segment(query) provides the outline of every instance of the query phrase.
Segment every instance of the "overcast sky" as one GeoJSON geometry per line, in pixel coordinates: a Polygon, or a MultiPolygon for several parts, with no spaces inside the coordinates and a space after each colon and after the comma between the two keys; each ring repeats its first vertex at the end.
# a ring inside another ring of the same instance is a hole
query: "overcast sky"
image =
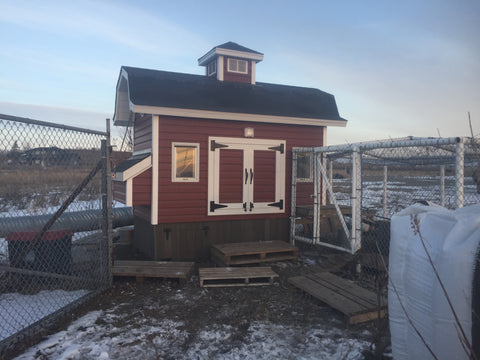
{"type": "Polygon", "coordinates": [[[319,88],[334,95],[341,116],[349,120],[346,128],[328,128],[328,145],[407,136],[470,136],[467,112],[470,111],[474,133],[480,135],[480,0],[329,1],[315,0],[273,1],[171,1],[154,0],[120,1],[43,1],[0,0],[0,113],[102,130],[107,117],[113,117],[116,83],[121,65],[188,73],[203,74],[205,68],[197,66],[197,59],[215,46],[231,40],[264,54],[264,61],[257,65],[257,81],[319,88]]]}

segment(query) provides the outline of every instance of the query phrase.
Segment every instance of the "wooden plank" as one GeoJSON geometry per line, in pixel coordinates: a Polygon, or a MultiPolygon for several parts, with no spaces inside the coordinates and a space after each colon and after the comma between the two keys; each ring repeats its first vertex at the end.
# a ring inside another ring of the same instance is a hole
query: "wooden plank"
{"type": "Polygon", "coordinates": [[[366,308],[377,305],[377,295],[374,293],[353,283],[352,281],[344,279],[327,272],[323,273],[310,274],[306,276],[316,281],[321,284],[325,287],[335,291],[340,294],[344,297],[353,301],[366,308]]]}
{"type": "Polygon", "coordinates": [[[229,266],[232,265],[260,263],[270,261],[275,261],[295,259],[298,255],[298,248],[294,247],[289,244],[282,241],[269,241],[267,242],[254,242],[234,243],[220,244],[212,246],[211,254],[212,258],[216,263],[229,266]]]}
{"type": "Polygon", "coordinates": [[[115,276],[134,276],[138,278],[141,277],[152,277],[173,278],[185,280],[189,278],[195,264],[192,262],[173,262],[151,261],[133,261],[117,260],[112,267],[112,274],[115,276]]]}
{"type": "Polygon", "coordinates": [[[239,268],[224,267],[226,268],[205,268],[199,269],[199,274],[200,284],[202,287],[245,286],[254,286],[269,285],[273,284],[274,278],[279,276],[269,267],[239,268]]]}
{"type": "Polygon", "coordinates": [[[262,259],[256,254],[254,255],[250,255],[247,259],[247,256],[232,256],[232,259],[228,260],[229,261],[224,261],[220,259],[220,262],[227,266],[234,265],[240,265],[257,264],[265,262],[277,261],[290,260],[294,259],[298,257],[298,255],[272,254],[268,254],[269,256],[262,259]]]}
{"type": "MultiPolygon", "coordinates": [[[[343,313],[347,320],[348,324],[353,324],[376,319],[378,315],[377,295],[372,292],[357,285],[352,282],[329,273],[324,273],[310,274],[306,276],[300,276],[289,278],[289,283],[311,295],[333,308],[343,313]]],[[[384,317],[387,312],[386,305],[386,299],[382,296],[380,310],[380,317],[384,317]]]]}
{"type": "Polygon", "coordinates": [[[276,251],[274,252],[290,251],[294,250],[298,251],[298,249],[285,242],[281,241],[266,241],[264,242],[254,242],[234,243],[230,243],[218,244],[213,247],[219,250],[219,251],[225,255],[229,255],[248,254],[254,254],[260,252],[267,252],[276,251]]]}

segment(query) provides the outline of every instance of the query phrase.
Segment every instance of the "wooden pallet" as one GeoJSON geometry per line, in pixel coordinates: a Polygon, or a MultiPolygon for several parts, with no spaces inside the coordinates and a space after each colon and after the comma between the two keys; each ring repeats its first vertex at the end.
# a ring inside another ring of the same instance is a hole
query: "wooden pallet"
{"type": "Polygon", "coordinates": [[[115,260],[112,269],[113,276],[135,276],[138,281],[142,281],[146,277],[157,277],[167,279],[177,279],[179,282],[184,283],[188,281],[193,271],[195,264],[194,262],[184,262],[162,261],[141,261],[119,260],[115,260]]]}
{"type": "MultiPolygon", "coordinates": [[[[377,297],[375,293],[361,287],[348,280],[339,277],[327,272],[294,277],[288,279],[289,283],[300,289],[333,308],[344,314],[347,324],[354,324],[374,320],[378,318],[377,297]]],[[[380,317],[384,317],[387,312],[387,301],[385,297],[381,297],[380,317]]]]}
{"type": "Polygon", "coordinates": [[[223,268],[203,268],[199,270],[200,285],[203,287],[221,287],[244,286],[252,286],[271,285],[278,276],[270,267],[225,267],[223,268]]]}
{"type": "Polygon", "coordinates": [[[274,261],[296,259],[298,256],[298,248],[294,247],[287,243],[282,241],[267,241],[265,242],[254,242],[232,243],[214,245],[211,250],[212,259],[218,264],[224,266],[247,264],[253,264],[274,261]]]}

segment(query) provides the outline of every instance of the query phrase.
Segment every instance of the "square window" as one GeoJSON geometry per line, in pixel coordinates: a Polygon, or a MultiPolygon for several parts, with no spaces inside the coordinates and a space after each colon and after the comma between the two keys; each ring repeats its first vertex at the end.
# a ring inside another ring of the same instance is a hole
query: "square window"
{"type": "Polygon", "coordinates": [[[185,143],[172,143],[172,182],[199,182],[199,144],[185,143]]]}
{"type": "Polygon", "coordinates": [[[298,153],[297,156],[297,181],[304,182],[308,182],[312,181],[312,158],[310,153],[298,153]]]}
{"type": "Polygon", "coordinates": [[[246,74],[248,73],[247,61],[246,60],[234,59],[229,58],[228,61],[228,71],[230,72],[234,72],[246,74]]]}

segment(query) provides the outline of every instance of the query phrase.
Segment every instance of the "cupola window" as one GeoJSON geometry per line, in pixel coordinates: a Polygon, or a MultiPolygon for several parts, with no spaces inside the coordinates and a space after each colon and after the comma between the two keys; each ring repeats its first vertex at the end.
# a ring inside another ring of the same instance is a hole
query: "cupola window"
{"type": "Polygon", "coordinates": [[[207,67],[207,75],[209,76],[215,74],[217,69],[215,68],[217,68],[216,64],[216,60],[215,60],[211,62],[210,62],[207,67]]]}
{"type": "Polygon", "coordinates": [[[245,60],[237,59],[233,59],[229,58],[228,61],[228,70],[229,72],[233,72],[247,74],[248,72],[247,61],[245,60]]]}

